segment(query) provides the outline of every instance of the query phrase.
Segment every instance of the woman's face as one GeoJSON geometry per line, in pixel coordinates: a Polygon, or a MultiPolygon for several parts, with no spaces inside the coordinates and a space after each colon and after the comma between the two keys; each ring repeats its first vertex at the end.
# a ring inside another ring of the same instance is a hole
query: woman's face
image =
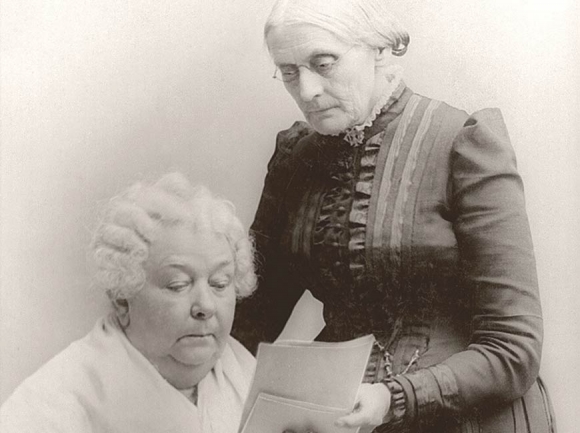
{"type": "Polygon", "coordinates": [[[137,295],[128,300],[130,322],[125,331],[132,344],[159,369],[160,373],[177,388],[185,388],[195,385],[213,366],[222,353],[231,330],[235,310],[236,296],[234,284],[235,263],[231,249],[225,237],[214,233],[195,232],[185,227],[160,228],[159,238],[151,244],[149,257],[146,263],[147,283],[137,295]]]}
{"type": "Polygon", "coordinates": [[[284,83],[287,90],[292,96],[313,128],[322,134],[337,134],[352,126],[362,123],[368,116],[380,96],[386,81],[379,73],[378,62],[385,57],[379,50],[374,50],[367,47],[350,45],[339,39],[331,33],[319,27],[306,24],[276,27],[269,31],[266,41],[275,64],[280,70],[278,74],[298,69],[299,73],[296,79],[284,83]]]}

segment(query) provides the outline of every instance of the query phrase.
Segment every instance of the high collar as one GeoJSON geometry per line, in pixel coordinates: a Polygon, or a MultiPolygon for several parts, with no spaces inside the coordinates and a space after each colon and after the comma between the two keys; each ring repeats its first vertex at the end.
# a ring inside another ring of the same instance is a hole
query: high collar
{"type": "MultiPolygon", "coordinates": [[[[361,130],[363,137],[362,144],[377,134],[384,130],[386,126],[402,112],[409,99],[413,95],[413,91],[407,87],[402,80],[398,86],[388,99],[374,119],[371,123],[361,130]]],[[[351,145],[345,138],[346,133],[342,133],[336,136],[331,136],[314,133],[317,138],[316,142],[331,142],[340,147],[351,145]]]]}
{"type": "Polygon", "coordinates": [[[365,130],[373,124],[382,111],[392,103],[394,94],[398,91],[402,81],[403,68],[399,65],[390,65],[385,72],[385,86],[381,95],[376,102],[374,106],[364,121],[358,124],[348,128],[343,132],[343,139],[354,147],[362,145],[365,140],[365,130]]]}
{"type": "MultiPolygon", "coordinates": [[[[351,146],[348,142],[344,140],[344,133],[335,136],[327,135],[323,135],[317,132],[313,132],[299,140],[292,152],[293,159],[305,165],[319,168],[326,171],[333,171],[333,167],[336,161],[341,159],[344,155],[352,152],[357,148],[351,146]]],[[[401,114],[410,98],[414,92],[410,89],[402,81],[370,126],[366,127],[363,131],[364,135],[364,142],[371,138],[385,129],[387,125],[401,114]]]]}

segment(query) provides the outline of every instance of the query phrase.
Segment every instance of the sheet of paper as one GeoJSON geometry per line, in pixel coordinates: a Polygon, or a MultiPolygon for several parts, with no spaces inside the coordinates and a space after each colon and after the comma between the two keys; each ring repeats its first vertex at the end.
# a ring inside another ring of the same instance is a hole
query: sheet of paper
{"type": "Polygon", "coordinates": [[[243,426],[260,392],[298,401],[350,411],[354,405],[357,392],[363,378],[374,340],[372,334],[351,341],[340,343],[315,342],[311,344],[288,342],[273,344],[261,343],[258,348],[256,369],[252,385],[244,409],[241,422],[243,426]]]}
{"type": "Polygon", "coordinates": [[[316,299],[309,290],[306,290],[296,304],[283,330],[276,341],[276,343],[283,341],[302,341],[311,342],[317,337],[325,326],[325,322],[323,316],[323,303],[316,299]]]}
{"type": "Polygon", "coordinates": [[[341,428],[334,425],[336,419],[348,413],[346,410],[306,403],[266,394],[260,392],[244,427],[241,433],[269,433],[276,432],[281,433],[288,429],[297,432],[312,431],[318,433],[355,433],[357,429],[351,428],[341,428]]]}

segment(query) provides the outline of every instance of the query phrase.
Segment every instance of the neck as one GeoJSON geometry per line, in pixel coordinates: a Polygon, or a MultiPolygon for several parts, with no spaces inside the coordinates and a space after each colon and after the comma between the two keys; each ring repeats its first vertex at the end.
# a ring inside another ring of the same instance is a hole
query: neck
{"type": "Polygon", "coordinates": [[[345,135],[344,140],[354,147],[361,145],[364,140],[364,129],[372,125],[378,115],[385,106],[400,84],[401,83],[402,67],[398,65],[392,65],[384,69],[384,80],[379,80],[376,93],[371,110],[363,122],[348,128],[344,131],[345,135]]]}
{"type": "Polygon", "coordinates": [[[364,121],[352,127],[359,129],[369,126],[387,103],[389,99],[393,94],[401,82],[402,72],[402,67],[398,65],[390,65],[383,70],[381,74],[385,79],[378,79],[377,88],[372,105],[368,114],[364,121]]]}

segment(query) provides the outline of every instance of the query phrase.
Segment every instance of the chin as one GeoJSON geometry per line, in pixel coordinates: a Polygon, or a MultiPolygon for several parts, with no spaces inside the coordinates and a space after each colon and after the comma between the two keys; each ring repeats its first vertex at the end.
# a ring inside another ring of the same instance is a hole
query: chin
{"type": "Polygon", "coordinates": [[[197,348],[194,350],[185,350],[174,353],[172,357],[180,363],[191,366],[199,366],[211,362],[216,362],[220,355],[220,352],[212,348],[197,348]]]}
{"type": "Polygon", "coordinates": [[[353,124],[350,120],[342,118],[342,116],[334,116],[321,119],[311,117],[307,119],[312,128],[322,135],[337,135],[343,132],[353,124]]]}

